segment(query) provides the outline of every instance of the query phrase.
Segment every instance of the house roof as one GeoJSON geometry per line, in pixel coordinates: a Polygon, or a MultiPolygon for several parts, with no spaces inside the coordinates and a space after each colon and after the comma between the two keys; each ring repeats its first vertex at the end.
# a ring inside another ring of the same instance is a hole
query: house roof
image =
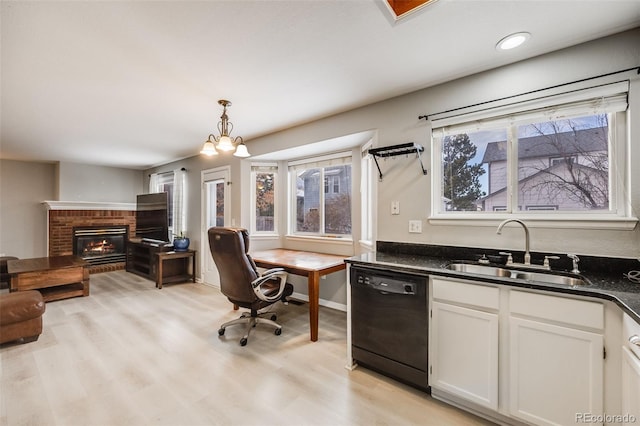
{"type": "MultiPolygon", "coordinates": [[[[574,134],[573,132],[567,132],[549,136],[538,136],[518,139],[518,158],[558,157],[564,155],[577,154],[581,152],[589,152],[602,151],[607,149],[606,145],[603,145],[603,141],[606,141],[607,127],[602,128],[598,128],[579,130],[574,134]]],[[[497,141],[488,143],[481,163],[488,163],[506,160],[506,141],[497,141]]]]}

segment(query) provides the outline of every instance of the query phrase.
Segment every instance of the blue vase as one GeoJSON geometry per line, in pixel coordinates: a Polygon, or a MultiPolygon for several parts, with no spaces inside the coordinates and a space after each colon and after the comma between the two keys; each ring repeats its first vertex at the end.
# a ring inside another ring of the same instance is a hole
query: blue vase
{"type": "Polygon", "coordinates": [[[189,246],[190,242],[189,238],[175,238],[173,241],[174,250],[177,251],[187,251],[189,246]]]}

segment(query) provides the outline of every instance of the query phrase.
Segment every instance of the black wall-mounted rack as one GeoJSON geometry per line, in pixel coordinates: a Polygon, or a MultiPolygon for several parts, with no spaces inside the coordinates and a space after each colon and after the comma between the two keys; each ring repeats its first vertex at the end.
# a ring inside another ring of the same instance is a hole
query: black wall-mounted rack
{"type": "Polygon", "coordinates": [[[384,179],[377,158],[390,157],[413,154],[415,153],[418,159],[423,175],[427,175],[427,171],[424,167],[421,158],[421,153],[425,150],[422,146],[414,142],[401,144],[384,147],[368,149],[368,153],[372,155],[379,172],[379,180],[384,179]]]}

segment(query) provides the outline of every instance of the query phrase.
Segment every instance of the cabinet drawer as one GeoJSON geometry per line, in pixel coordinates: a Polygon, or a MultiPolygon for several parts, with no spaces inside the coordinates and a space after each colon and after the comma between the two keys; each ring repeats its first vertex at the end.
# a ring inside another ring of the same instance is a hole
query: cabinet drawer
{"type": "Polygon", "coordinates": [[[527,292],[512,290],[510,296],[510,313],[540,318],[547,320],[561,322],[578,326],[596,329],[604,329],[604,308],[601,303],[527,292]]]}
{"type": "Polygon", "coordinates": [[[474,284],[442,279],[433,278],[432,283],[433,299],[442,300],[461,304],[474,306],[497,310],[499,309],[499,289],[496,287],[485,286],[480,284],[474,284]]]}
{"type": "Polygon", "coordinates": [[[74,268],[66,268],[55,270],[42,271],[19,273],[15,279],[17,289],[21,290],[38,289],[73,283],[78,283],[84,281],[84,271],[83,267],[78,267],[74,268]]]}

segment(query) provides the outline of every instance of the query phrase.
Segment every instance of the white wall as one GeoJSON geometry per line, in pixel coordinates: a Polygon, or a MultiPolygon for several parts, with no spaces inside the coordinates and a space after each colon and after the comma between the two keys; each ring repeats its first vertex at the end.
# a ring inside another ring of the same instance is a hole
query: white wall
{"type": "Polygon", "coordinates": [[[135,203],[136,195],[147,191],[143,191],[143,171],[137,170],[64,162],[58,164],[58,201],[118,202],[123,203],[135,203]]]}
{"type": "Polygon", "coordinates": [[[41,201],[54,199],[56,191],[55,176],[56,164],[27,162],[7,160],[0,160],[0,254],[22,258],[42,257],[47,256],[46,237],[46,211],[41,201]]]}
{"type": "MultiPolygon", "coordinates": [[[[447,110],[640,66],[640,29],[623,33],[418,91],[262,137],[247,141],[248,149],[254,156],[371,130],[377,132],[377,147],[414,141],[425,146],[424,163],[430,165],[430,130],[427,123],[418,116],[447,110]]],[[[496,235],[494,226],[482,227],[431,225],[427,219],[430,211],[431,175],[423,175],[416,160],[397,157],[382,162],[384,180],[378,183],[377,240],[431,244],[522,250],[522,236],[516,232],[496,235]],[[423,220],[423,234],[408,234],[408,220],[423,220]],[[400,201],[400,215],[390,215],[390,201],[400,201]]],[[[220,154],[213,159],[196,156],[144,172],[162,171],[183,167],[188,169],[189,195],[189,218],[188,231],[196,247],[204,247],[205,252],[199,255],[209,255],[201,240],[200,170],[231,164],[232,171],[231,208],[232,221],[237,225],[248,226],[248,161],[220,154]]],[[[640,257],[640,226],[632,231],[556,229],[536,228],[532,230],[532,250],[617,257],[640,257]]],[[[631,162],[632,167],[631,196],[636,215],[640,217],[640,168],[634,165],[640,163],[640,82],[634,80],[630,94],[631,162]]],[[[334,274],[331,285],[323,281],[321,296],[342,303],[345,295],[345,275],[334,274]]],[[[344,247],[330,245],[313,246],[302,244],[298,247],[342,254],[344,247]]],[[[256,244],[260,248],[286,246],[292,242],[277,239],[256,244]]],[[[303,285],[298,283],[296,291],[303,285]]]]}
{"type": "MultiPolygon", "coordinates": [[[[257,154],[274,149],[281,149],[370,129],[378,130],[378,147],[413,141],[424,145],[426,163],[430,161],[430,130],[428,124],[418,116],[470,105],[640,66],[640,28],[612,36],[422,90],[250,141],[248,145],[251,152],[257,154]]],[[[416,160],[398,157],[382,163],[384,180],[378,184],[377,240],[519,250],[523,250],[522,236],[515,232],[496,235],[494,225],[482,227],[431,225],[428,220],[430,209],[431,175],[423,176],[416,160]],[[408,221],[414,219],[423,220],[423,234],[408,234],[408,221]],[[395,200],[400,202],[400,215],[390,215],[390,203],[395,200]]],[[[536,228],[532,230],[532,250],[619,257],[640,257],[640,226],[633,231],[556,229],[536,228]]],[[[630,96],[631,166],[631,196],[635,215],[640,217],[640,168],[634,166],[640,163],[640,83],[637,79],[632,84],[630,96]]]]}

